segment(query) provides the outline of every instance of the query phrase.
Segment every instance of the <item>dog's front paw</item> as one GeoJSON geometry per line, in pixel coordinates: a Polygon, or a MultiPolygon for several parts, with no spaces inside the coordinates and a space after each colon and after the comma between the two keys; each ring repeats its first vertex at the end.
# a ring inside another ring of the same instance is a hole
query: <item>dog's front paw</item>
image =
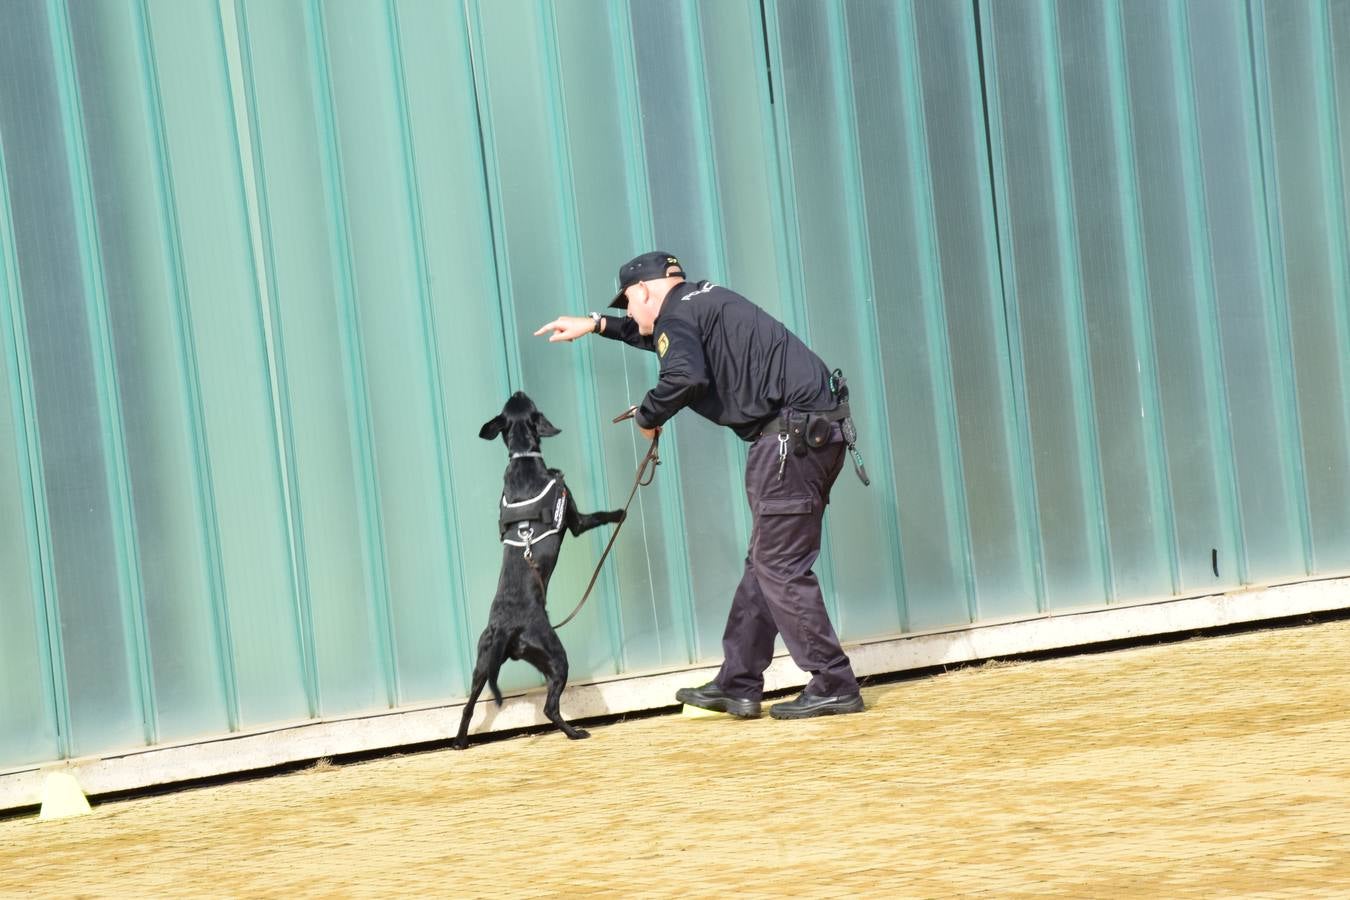
{"type": "Polygon", "coordinates": [[[616,524],[621,523],[626,519],[627,511],[624,509],[617,509],[610,512],[608,515],[611,522],[616,524]]]}
{"type": "Polygon", "coordinates": [[[467,737],[457,737],[451,744],[451,748],[455,750],[463,750],[467,749],[469,742],[467,737]]]}
{"type": "Polygon", "coordinates": [[[575,740],[584,739],[590,737],[590,733],[584,729],[574,727],[566,733],[569,739],[575,740]]]}

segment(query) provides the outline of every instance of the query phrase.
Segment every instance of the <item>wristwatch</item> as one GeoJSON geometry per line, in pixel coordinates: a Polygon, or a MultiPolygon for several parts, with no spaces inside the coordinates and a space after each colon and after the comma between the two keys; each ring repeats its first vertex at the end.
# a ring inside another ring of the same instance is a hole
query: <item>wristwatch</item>
{"type": "Polygon", "coordinates": [[[593,323],[593,333],[600,334],[602,314],[596,311],[592,311],[588,314],[593,323]]]}

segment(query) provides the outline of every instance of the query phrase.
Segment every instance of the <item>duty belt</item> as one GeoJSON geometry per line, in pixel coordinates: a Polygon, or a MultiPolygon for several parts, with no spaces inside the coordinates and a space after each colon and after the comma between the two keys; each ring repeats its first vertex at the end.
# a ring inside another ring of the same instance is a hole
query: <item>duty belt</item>
{"type": "Polygon", "coordinates": [[[848,390],[846,380],[838,368],[830,374],[830,389],[837,405],[833,410],[813,412],[783,411],[766,425],[760,435],[777,434],[779,439],[780,478],[784,471],[789,444],[796,455],[803,455],[811,448],[822,447],[829,442],[833,424],[838,423],[854,464],[856,474],[865,486],[871,485],[863,460],[856,446],[857,435],[848,402],[848,390]]]}

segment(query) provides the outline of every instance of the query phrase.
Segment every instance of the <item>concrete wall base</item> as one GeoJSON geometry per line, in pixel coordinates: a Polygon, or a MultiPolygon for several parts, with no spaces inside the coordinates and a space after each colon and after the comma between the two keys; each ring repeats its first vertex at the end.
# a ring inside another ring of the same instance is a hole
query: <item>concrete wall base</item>
{"type": "MultiPolygon", "coordinates": [[[[1350,576],[1220,594],[1096,608],[855,642],[846,645],[858,676],[895,673],[1006,656],[1074,647],[1350,608],[1350,576]]],[[[95,758],[85,758],[0,772],[0,811],[40,804],[45,774],[55,771],[70,773],[90,796],[255,770],[318,758],[446,740],[456,733],[463,702],[330,719],[287,723],[274,728],[175,745],[158,745],[95,758]]],[[[568,686],[562,701],[564,715],[571,721],[673,705],[675,689],[707,681],[718,671],[715,665],[625,676],[601,682],[568,686]]],[[[477,704],[471,734],[545,725],[540,690],[509,696],[500,710],[490,702],[477,704]]],[[[785,657],[778,657],[766,674],[766,691],[803,686],[807,677],[785,657]]]]}

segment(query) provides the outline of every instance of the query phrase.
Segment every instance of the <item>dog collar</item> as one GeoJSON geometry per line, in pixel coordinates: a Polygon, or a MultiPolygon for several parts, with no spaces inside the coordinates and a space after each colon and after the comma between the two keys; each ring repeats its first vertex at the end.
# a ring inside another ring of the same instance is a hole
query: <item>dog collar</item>
{"type": "Polygon", "coordinates": [[[525,457],[531,457],[542,458],[542,452],[532,451],[530,452],[514,452],[510,453],[510,459],[514,460],[525,457]]]}

